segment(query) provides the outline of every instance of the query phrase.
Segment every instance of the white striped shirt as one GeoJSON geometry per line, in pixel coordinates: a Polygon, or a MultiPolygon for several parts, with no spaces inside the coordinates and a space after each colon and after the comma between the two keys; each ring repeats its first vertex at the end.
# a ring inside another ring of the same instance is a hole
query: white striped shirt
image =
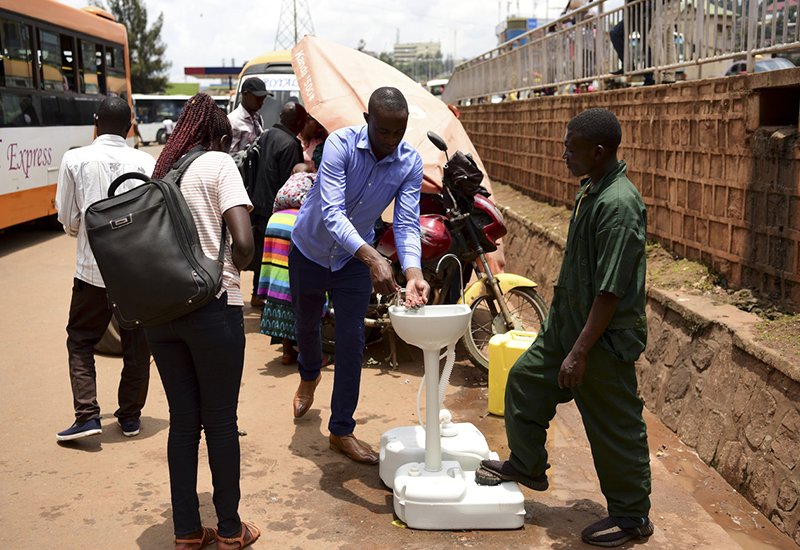
{"type": "MultiPolygon", "coordinates": [[[[91,145],[67,151],[62,158],[58,179],[56,197],[56,208],[58,212],[58,219],[67,234],[77,238],[76,269],[75,277],[94,286],[106,288],[89,244],[85,226],[82,222],[87,208],[93,203],[108,196],[108,189],[114,179],[126,172],[140,172],[149,177],[152,173],[155,165],[155,159],[150,155],[128,146],[123,138],[117,135],[105,134],[97,137],[91,145]]],[[[116,194],[122,193],[144,182],[139,180],[129,180],[121,185],[116,194]]]]}
{"type": "MultiPolygon", "coordinates": [[[[212,151],[204,154],[195,160],[183,175],[180,186],[183,195],[193,215],[205,256],[216,259],[219,253],[222,224],[222,213],[235,206],[246,206],[248,210],[252,210],[252,205],[246,191],[241,177],[232,158],[226,153],[212,151]]],[[[240,289],[240,277],[238,269],[233,264],[230,244],[232,240],[228,231],[228,245],[225,250],[222,289],[220,293],[227,291],[227,305],[244,305],[240,289]]],[[[259,243],[256,243],[256,252],[260,251],[259,243]]]]}

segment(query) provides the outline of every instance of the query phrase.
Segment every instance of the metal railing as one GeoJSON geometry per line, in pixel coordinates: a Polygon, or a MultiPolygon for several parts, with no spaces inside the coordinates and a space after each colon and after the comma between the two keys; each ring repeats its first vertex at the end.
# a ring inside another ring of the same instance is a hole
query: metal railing
{"type": "Polygon", "coordinates": [[[757,56],[800,49],[800,29],[798,25],[798,0],[626,0],[625,4],[596,0],[549,23],[545,26],[528,32],[456,67],[442,98],[447,102],[465,104],[475,101],[496,100],[512,95],[520,98],[543,93],[560,93],[561,88],[571,85],[585,86],[591,82],[599,89],[614,81],[615,72],[657,83],[670,80],[677,69],[698,78],[704,76],[721,76],[720,62],[742,58],[748,72],[753,71],[757,56]],[[607,3],[617,6],[606,10],[607,3]]]}

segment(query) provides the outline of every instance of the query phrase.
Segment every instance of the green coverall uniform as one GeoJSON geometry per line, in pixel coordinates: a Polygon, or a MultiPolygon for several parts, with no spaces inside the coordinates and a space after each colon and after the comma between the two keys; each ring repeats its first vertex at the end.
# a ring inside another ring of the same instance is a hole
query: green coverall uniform
{"type": "Polygon", "coordinates": [[[540,476],[547,469],[546,431],[558,405],[574,399],[581,415],[591,448],[596,471],[611,516],[644,517],[649,514],[651,483],[646,427],[642,415],[643,404],[638,396],[634,363],[645,347],[647,330],[645,315],[645,265],[646,211],[639,193],[626,176],[626,163],[620,162],[598,182],[582,181],[570,223],[566,249],[550,312],[538,337],[510,370],[505,397],[505,418],[511,465],[520,472],[532,476],[540,476]],[[558,388],[558,376],[561,364],[571,350],[586,322],[595,297],[603,290],[620,298],[618,307],[608,327],[588,354],[587,367],[581,384],[573,388],[558,388]]]}

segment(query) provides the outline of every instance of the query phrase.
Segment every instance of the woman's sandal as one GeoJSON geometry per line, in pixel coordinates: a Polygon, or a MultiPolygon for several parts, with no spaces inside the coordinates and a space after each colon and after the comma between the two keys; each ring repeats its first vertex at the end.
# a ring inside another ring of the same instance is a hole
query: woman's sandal
{"type": "Polygon", "coordinates": [[[251,522],[247,522],[243,521],[241,533],[238,537],[232,538],[228,538],[217,535],[217,550],[239,550],[252,544],[261,536],[261,531],[251,522]]]}
{"type": "Polygon", "coordinates": [[[217,530],[210,527],[202,527],[201,530],[202,533],[200,537],[191,538],[175,538],[175,548],[182,550],[198,550],[216,541],[217,539],[217,530]]]}

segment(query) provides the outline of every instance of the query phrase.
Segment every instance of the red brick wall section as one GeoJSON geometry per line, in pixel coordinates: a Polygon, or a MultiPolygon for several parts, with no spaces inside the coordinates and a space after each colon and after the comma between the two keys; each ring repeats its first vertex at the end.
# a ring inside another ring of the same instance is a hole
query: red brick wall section
{"type": "MultiPolygon", "coordinates": [[[[517,187],[536,199],[572,207],[578,186],[561,159],[565,127],[570,118],[588,107],[605,107],[615,112],[624,130],[620,156],[628,162],[630,180],[639,188],[648,210],[648,235],[678,255],[708,264],[733,288],[750,287],[795,311],[800,310],[800,150],[797,139],[798,120],[793,119],[788,127],[760,127],[761,90],[788,90],[793,103],[800,88],[800,69],[579,95],[542,97],[521,101],[463,107],[461,120],[481,156],[491,178],[517,187]]],[[[797,105],[787,109],[796,119],[797,105]]]]}

